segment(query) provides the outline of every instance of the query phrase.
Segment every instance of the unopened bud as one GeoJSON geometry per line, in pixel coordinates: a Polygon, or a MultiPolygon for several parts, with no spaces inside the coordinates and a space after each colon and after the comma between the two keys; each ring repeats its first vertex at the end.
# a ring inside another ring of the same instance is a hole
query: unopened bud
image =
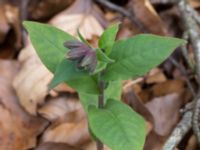
{"type": "Polygon", "coordinates": [[[67,54],[67,59],[75,61],[77,61],[77,65],[79,69],[85,69],[91,71],[89,72],[93,72],[95,69],[97,64],[97,60],[96,53],[94,50],[85,44],[81,42],[77,41],[73,40],[75,41],[68,41],[64,43],[64,46],[68,48],[70,50],[67,54]]]}

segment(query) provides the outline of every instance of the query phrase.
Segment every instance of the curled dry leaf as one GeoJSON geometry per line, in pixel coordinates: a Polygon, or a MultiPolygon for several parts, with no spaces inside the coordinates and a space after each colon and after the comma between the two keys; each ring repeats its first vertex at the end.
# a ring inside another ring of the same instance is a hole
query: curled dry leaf
{"type": "Polygon", "coordinates": [[[29,5],[29,9],[30,13],[29,11],[30,18],[32,18],[34,20],[42,19],[46,19],[52,16],[66,8],[74,1],[72,0],[52,0],[54,1],[50,0],[43,0],[39,1],[30,1],[29,5]]]}
{"type": "Polygon", "coordinates": [[[146,28],[148,30],[152,33],[161,35],[165,35],[167,33],[165,28],[165,24],[164,24],[159,16],[149,1],[150,0],[131,0],[129,3],[129,7],[133,9],[132,10],[134,13],[136,17],[146,28]]]}
{"type": "Polygon", "coordinates": [[[11,61],[4,61],[0,60],[0,114],[0,145],[0,149],[3,150],[27,150],[27,149],[35,147],[36,143],[36,139],[37,137],[43,130],[47,124],[47,122],[42,119],[38,117],[34,117],[30,115],[26,112],[24,110],[20,105],[11,84],[13,79],[19,68],[17,62],[11,61]]]}
{"type": "Polygon", "coordinates": [[[166,77],[161,69],[157,68],[155,68],[151,70],[148,75],[146,81],[146,83],[150,84],[155,83],[159,83],[163,82],[167,80],[166,77]]]}
{"type": "Polygon", "coordinates": [[[90,137],[89,135],[87,123],[86,116],[82,107],[78,99],[68,97],[68,99],[66,95],[50,99],[44,106],[39,109],[39,113],[47,119],[51,121],[52,125],[45,131],[42,137],[42,141],[47,142],[58,142],[65,143],[76,146],[84,143],[90,141],[90,137]]]}
{"type": "Polygon", "coordinates": [[[36,54],[36,53],[31,44],[29,43],[21,52],[19,58],[19,60],[22,65],[20,72],[17,74],[15,79],[14,80],[13,85],[19,98],[21,104],[25,109],[27,111],[31,114],[36,115],[37,111],[37,108],[38,104],[42,104],[44,101],[44,99],[47,94],[48,89],[48,85],[52,78],[52,75],[45,67],[41,62],[36,54]]]}
{"type": "Polygon", "coordinates": [[[67,9],[56,16],[50,21],[51,24],[73,35],[77,35],[77,31],[79,28],[79,30],[86,39],[91,39],[93,35],[95,35],[100,36],[102,33],[104,29],[102,28],[104,27],[108,24],[107,23],[103,17],[102,13],[95,5],[92,0],[76,0],[73,4],[69,9],[67,9]]]}
{"type": "Polygon", "coordinates": [[[83,150],[83,149],[70,146],[70,145],[64,143],[60,143],[46,142],[47,143],[43,143],[38,146],[35,150],[83,150]]]}
{"type": "MultiPolygon", "coordinates": [[[[29,41],[27,45],[24,49],[23,48],[18,58],[22,66],[19,72],[16,76],[14,80],[13,85],[19,98],[21,104],[25,109],[27,111],[32,115],[36,115],[37,111],[37,106],[44,103],[45,99],[45,98],[48,94],[48,85],[50,82],[53,76],[42,63],[38,57],[34,49],[29,41]]],[[[75,92],[74,90],[70,88],[66,85],[61,85],[55,88],[56,91],[60,91],[75,92]]]]}
{"type": "Polygon", "coordinates": [[[198,8],[200,7],[200,1],[198,0],[189,0],[189,3],[193,6],[191,7],[198,8]]]}
{"type": "Polygon", "coordinates": [[[182,91],[180,94],[180,92],[178,93],[174,93],[161,97],[157,97],[152,100],[145,105],[152,114],[154,118],[155,123],[154,125],[154,129],[158,135],[167,136],[169,135],[173,128],[177,123],[179,119],[180,111],[179,111],[181,107],[184,102],[181,97],[182,91]]]}
{"type": "Polygon", "coordinates": [[[8,32],[11,28],[14,30],[16,38],[15,47],[16,48],[20,48],[21,46],[21,29],[20,20],[19,9],[17,7],[7,4],[4,4],[0,5],[0,42],[1,44],[4,40],[8,32]]]}
{"type": "Polygon", "coordinates": [[[86,118],[82,118],[79,122],[68,122],[62,123],[58,125],[53,125],[43,134],[42,139],[43,142],[58,142],[65,143],[69,144],[73,146],[81,145],[85,143],[86,143],[91,140],[90,137],[89,131],[88,130],[88,126],[86,118]]]}
{"type": "Polygon", "coordinates": [[[62,96],[60,97],[52,98],[52,99],[48,101],[45,105],[40,108],[38,112],[44,117],[48,120],[52,122],[59,120],[60,121],[66,121],[71,122],[76,120],[77,121],[84,117],[85,115],[84,111],[80,103],[77,99],[69,98],[66,97],[66,96],[62,96]]]}

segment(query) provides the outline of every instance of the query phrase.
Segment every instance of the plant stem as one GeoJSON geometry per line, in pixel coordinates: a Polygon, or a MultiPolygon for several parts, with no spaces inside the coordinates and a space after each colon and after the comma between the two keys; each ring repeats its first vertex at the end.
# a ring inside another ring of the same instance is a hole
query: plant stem
{"type": "Polygon", "coordinates": [[[98,99],[98,106],[99,108],[103,108],[104,106],[104,82],[100,80],[99,83],[99,91],[100,91],[98,99]]]}
{"type": "MultiPolygon", "coordinates": [[[[98,108],[101,109],[104,107],[104,81],[101,80],[102,73],[103,72],[99,73],[99,80],[98,81],[99,89],[98,104],[98,108]]],[[[103,149],[103,144],[100,140],[96,140],[97,148],[97,150],[103,150],[104,148],[103,149]]]]}

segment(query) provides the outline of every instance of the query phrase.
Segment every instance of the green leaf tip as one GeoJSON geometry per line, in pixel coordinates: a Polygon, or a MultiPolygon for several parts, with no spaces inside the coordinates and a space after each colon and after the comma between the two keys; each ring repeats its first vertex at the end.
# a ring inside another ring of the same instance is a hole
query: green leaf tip
{"type": "Polygon", "coordinates": [[[110,26],[103,32],[103,33],[100,38],[99,40],[99,44],[98,42],[100,48],[104,50],[106,51],[104,52],[108,55],[109,55],[111,51],[115,41],[117,33],[118,33],[119,28],[119,24],[115,24],[110,26]]]}
{"type": "Polygon", "coordinates": [[[186,41],[181,39],[170,37],[166,37],[150,34],[140,34],[129,38],[121,40],[120,40],[114,43],[112,50],[109,56],[109,58],[114,59],[116,63],[110,64],[109,63],[105,71],[104,80],[108,81],[121,80],[125,80],[131,78],[135,78],[143,75],[149,71],[154,67],[155,67],[161,63],[178,47],[186,43],[186,41]]]}

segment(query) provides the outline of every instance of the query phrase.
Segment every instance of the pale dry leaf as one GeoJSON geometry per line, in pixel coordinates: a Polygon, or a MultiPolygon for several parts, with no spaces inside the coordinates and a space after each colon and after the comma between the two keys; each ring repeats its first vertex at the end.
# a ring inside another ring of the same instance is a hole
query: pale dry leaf
{"type": "Polygon", "coordinates": [[[77,36],[77,30],[79,30],[86,39],[92,39],[92,36],[95,35],[100,36],[104,30],[105,25],[107,25],[107,23],[104,18],[102,13],[98,7],[94,4],[92,0],[76,0],[71,7],[60,13],[51,20],[50,23],[51,24],[75,36],[77,36]]]}
{"type": "Polygon", "coordinates": [[[21,61],[22,66],[20,71],[16,76],[14,80],[13,85],[20,100],[21,105],[31,114],[36,115],[37,111],[37,107],[38,105],[43,103],[48,90],[48,85],[50,82],[53,76],[41,62],[36,54],[35,50],[34,49],[30,43],[21,51],[19,58],[20,63],[21,61]]]}
{"type": "Polygon", "coordinates": [[[44,133],[42,137],[42,141],[45,142],[58,142],[65,143],[69,144],[73,146],[81,145],[85,143],[86,143],[91,140],[90,137],[90,135],[88,129],[88,124],[86,118],[84,118],[78,122],[65,122],[57,125],[53,125],[47,129],[44,133]]]}
{"type": "Polygon", "coordinates": [[[198,0],[189,0],[190,5],[195,8],[199,8],[200,6],[200,1],[198,0]]]}
{"type": "Polygon", "coordinates": [[[69,118],[73,117],[74,120],[80,120],[85,114],[83,109],[80,103],[77,99],[71,98],[65,96],[61,96],[61,97],[52,98],[43,106],[38,110],[39,114],[41,115],[48,120],[52,122],[61,118],[64,120],[72,120],[69,118]],[[76,112],[78,113],[73,113],[71,112],[76,112]]]}
{"type": "Polygon", "coordinates": [[[150,84],[154,83],[158,83],[165,82],[167,79],[162,70],[158,68],[155,68],[151,70],[148,75],[146,81],[146,83],[150,84]]]}
{"type": "Polygon", "coordinates": [[[157,84],[156,84],[150,89],[151,93],[152,96],[155,97],[163,96],[169,94],[174,93],[178,93],[182,91],[183,89],[184,91],[185,86],[185,82],[182,80],[167,80],[167,81],[157,84]]]}
{"type": "Polygon", "coordinates": [[[35,150],[83,150],[83,149],[71,146],[67,144],[63,143],[48,142],[44,143],[43,143],[38,146],[35,150]]]}
{"type": "Polygon", "coordinates": [[[154,129],[157,134],[163,136],[168,136],[171,132],[173,128],[177,123],[179,119],[180,115],[180,111],[179,111],[183,103],[181,95],[182,93],[178,92],[180,93],[173,93],[165,96],[159,97],[154,98],[154,99],[147,103],[146,102],[146,106],[153,116],[154,118],[154,129]]]}
{"type": "Polygon", "coordinates": [[[145,27],[148,30],[152,33],[162,35],[166,35],[167,33],[164,22],[161,19],[149,1],[150,0],[131,0],[129,4],[129,5],[132,9],[136,17],[145,27]]]}
{"type": "Polygon", "coordinates": [[[28,7],[29,13],[29,17],[34,20],[38,20],[45,19],[49,18],[58,13],[64,9],[70,6],[74,0],[52,0],[54,1],[50,0],[43,0],[39,1],[30,1],[29,4],[29,9],[28,7]]]}
{"type": "Polygon", "coordinates": [[[10,26],[8,22],[7,18],[4,12],[5,12],[4,8],[5,6],[4,5],[0,5],[0,42],[1,44],[4,40],[10,28],[10,26]]]}
{"type": "Polygon", "coordinates": [[[21,26],[20,19],[19,8],[15,6],[6,3],[4,4],[0,4],[0,43],[1,43],[5,40],[6,36],[10,30],[12,28],[15,34],[15,38],[16,40],[14,44],[15,48],[20,48],[21,46],[21,26]]]}
{"type": "Polygon", "coordinates": [[[18,62],[10,61],[4,61],[0,60],[0,114],[0,149],[3,150],[27,150],[27,149],[35,147],[36,143],[36,139],[39,134],[41,133],[47,124],[47,122],[39,117],[35,117],[30,115],[26,112],[24,110],[20,105],[13,88],[11,83],[15,75],[18,71],[20,66],[16,63],[18,62]]]}

